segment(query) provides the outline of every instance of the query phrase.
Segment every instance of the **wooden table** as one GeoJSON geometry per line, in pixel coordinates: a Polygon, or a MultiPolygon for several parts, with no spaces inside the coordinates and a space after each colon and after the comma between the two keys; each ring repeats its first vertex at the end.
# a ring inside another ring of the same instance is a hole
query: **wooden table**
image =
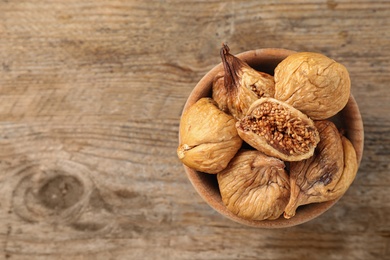
{"type": "Polygon", "coordinates": [[[0,259],[366,259],[384,259],[390,255],[390,93],[390,1],[349,1],[343,0],[313,1],[179,1],[72,0],[60,1],[38,0],[2,0],[0,7],[0,259]],[[191,185],[176,154],[180,113],[188,95],[203,75],[220,61],[219,50],[222,42],[227,42],[233,54],[252,49],[271,47],[320,52],[344,64],[350,72],[353,93],[360,107],[365,127],[365,152],[357,177],[345,196],[331,209],[316,219],[295,227],[275,230],[246,227],[224,218],[205,203],[191,185]]]}

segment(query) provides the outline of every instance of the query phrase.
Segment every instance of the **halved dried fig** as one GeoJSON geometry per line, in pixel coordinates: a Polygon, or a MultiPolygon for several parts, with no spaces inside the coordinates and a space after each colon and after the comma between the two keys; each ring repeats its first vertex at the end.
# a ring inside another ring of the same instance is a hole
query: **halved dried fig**
{"type": "Polygon", "coordinates": [[[277,65],[275,69],[274,77],[275,83],[275,98],[291,105],[304,113],[314,120],[320,120],[329,118],[337,113],[344,108],[348,101],[350,94],[350,90],[351,84],[348,71],[343,65],[329,58],[322,54],[309,52],[299,52],[289,56],[277,65]]]}
{"type": "Polygon", "coordinates": [[[288,202],[290,193],[289,178],[284,168],[285,166],[281,160],[267,156],[260,152],[255,150],[240,150],[237,154],[231,161],[226,169],[217,174],[217,178],[223,203],[232,212],[241,218],[254,220],[277,219],[283,214],[284,209],[288,202]]]}
{"type": "Polygon", "coordinates": [[[285,103],[272,98],[261,98],[253,103],[247,112],[246,116],[236,123],[238,133],[243,140],[256,149],[268,155],[287,161],[299,161],[311,157],[319,140],[319,135],[313,121],[300,111],[285,103]]]}
{"type": "Polygon", "coordinates": [[[352,182],[356,175],[357,165],[356,153],[350,141],[345,137],[341,136],[336,126],[330,121],[324,120],[322,121],[316,121],[315,124],[319,132],[321,139],[316,148],[313,157],[303,161],[290,163],[290,178],[291,194],[290,199],[284,214],[285,218],[290,218],[295,215],[296,209],[301,205],[327,201],[335,199],[339,197],[345,192],[352,182]]]}
{"type": "Polygon", "coordinates": [[[227,113],[233,115],[236,119],[240,119],[245,113],[251,104],[260,97],[274,97],[274,77],[266,73],[257,71],[249,66],[247,63],[240,59],[229,53],[229,47],[224,43],[220,53],[224,69],[224,74],[217,74],[212,89],[212,97],[217,103],[220,109],[227,113]]]}
{"type": "Polygon", "coordinates": [[[177,155],[182,162],[189,167],[199,171],[213,174],[217,173],[225,168],[241,146],[242,142],[235,127],[235,121],[233,117],[218,109],[217,104],[210,98],[201,98],[187,110],[182,115],[180,123],[180,133],[181,141],[177,151],[177,155]]]}

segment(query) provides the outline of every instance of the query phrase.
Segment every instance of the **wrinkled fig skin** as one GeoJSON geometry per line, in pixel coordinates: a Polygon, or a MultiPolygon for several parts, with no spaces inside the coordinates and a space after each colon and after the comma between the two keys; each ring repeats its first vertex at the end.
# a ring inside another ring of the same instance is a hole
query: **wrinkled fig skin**
{"type": "Polygon", "coordinates": [[[242,141],[238,135],[235,126],[235,121],[233,117],[221,111],[216,104],[211,98],[203,98],[199,100],[186,111],[182,115],[180,123],[180,132],[181,142],[177,150],[177,154],[180,160],[187,166],[198,171],[214,174],[219,172],[225,168],[241,146],[242,141]]]}
{"type": "MultiPolygon", "coordinates": [[[[224,71],[217,73],[214,78],[212,88],[212,96],[213,100],[215,100],[219,108],[223,111],[228,114],[230,114],[227,102],[227,98],[228,94],[227,95],[227,90],[224,86],[224,71]]],[[[253,102],[250,98],[249,102],[253,102]]],[[[252,99],[255,100],[255,99],[256,98],[252,99]]]]}
{"type": "Polygon", "coordinates": [[[274,77],[266,73],[257,71],[252,68],[245,62],[229,53],[229,49],[227,45],[223,45],[221,49],[221,57],[224,68],[224,72],[216,75],[212,89],[212,97],[217,103],[220,109],[232,115],[237,119],[240,119],[245,113],[251,104],[260,97],[274,97],[274,77]]]}
{"type": "Polygon", "coordinates": [[[277,65],[275,69],[274,80],[275,78],[275,98],[288,103],[304,113],[314,120],[320,120],[332,117],[345,107],[349,99],[351,83],[348,71],[343,65],[319,53],[303,52],[290,55],[277,65]]]}
{"type": "Polygon", "coordinates": [[[315,122],[317,128],[320,134],[321,141],[318,144],[313,157],[303,161],[290,163],[290,175],[291,197],[284,214],[285,218],[290,218],[294,216],[297,208],[302,205],[327,201],[339,198],[345,192],[352,182],[355,177],[357,169],[357,164],[356,153],[350,141],[345,137],[341,136],[335,125],[330,121],[325,120],[315,122]]]}
{"type": "Polygon", "coordinates": [[[334,199],[341,197],[347,190],[355,179],[358,169],[357,157],[355,149],[350,140],[343,136],[342,135],[342,139],[344,154],[344,168],[343,173],[340,179],[333,190],[332,193],[334,199]]]}
{"type": "Polygon", "coordinates": [[[236,123],[238,133],[244,141],[254,148],[268,155],[287,161],[298,161],[309,158],[313,155],[316,146],[319,141],[319,135],[313,121],[305,115],[293,107],[285,103],[272,98],[260,98],[251,105],[247,112],[246,116],[236,123]]]}
{"type": "Polygon", "coordinates": [[[233,213],[242,218],[253,220],[278,219],[283,213],[284,209],[288,202],[290,192],[289,181],[289,177],[284,169],[285,165],[282,161],[265,155],[260,152],[253,150],[240,150],[237,154],[231,161],[226,169],[217,174],[217,178],[223,203],[233,213]]]}

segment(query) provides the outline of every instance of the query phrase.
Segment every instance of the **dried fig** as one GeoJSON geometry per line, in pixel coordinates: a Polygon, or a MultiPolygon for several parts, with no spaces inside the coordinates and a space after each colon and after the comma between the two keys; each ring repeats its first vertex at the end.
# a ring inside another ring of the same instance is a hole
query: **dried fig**
{"type": "Polygon", "coordinates": [[[295,108],[285,103],[272,98],[261,98],[254,102],[248,110],[246,116],[236,123],[238,133],[243,140],[256,149],[270,156],[276,157],[285,161],[297,161],[306,159],[312,156],[315,148],[319,140],[319,134],[312,120],[295,108]]]}
{"type": "Polygon", "coordinates": [[[355,179],[358,169],[357,155],[354,147],[350,140],[344,136],[340,137],[342,139],[344,155],[344,169],[342,174],[338,182],[334,188],[332,192],[332,197],[335,199],[341,197],[347,190],[355,179]]]}
{"type": "Polygon", "coordinates": [[[277,65],[275,69],[274,77],[275,83],[275,98],[285,102],[293,106],[307,115],[314,120],[320,120],[329,118],[339,112],[347,104],[350,94],[350,90],[351,84],[348,71],[343,65],[319,53],[305,52],[299,52],[289,56],[277,65]]]}
{"type": "Polygon", "coordinates": [[[182,162],[189,167],[199,171],[214,174],[222,170],[227,166],[229,162],[241,147],[242,141],[238,135],[235,126],[235,121],[233,117],[218,109],[217,104],[210,98],[203,98],[199,100],[183,113],[180,123],[180,132],[181,142],[177,150],[177,155],[182,162]]]}
{"type": "Polygon", "coordinates": [[[337,128],[332,121],[324,120],[322,121],[316,121],[315,124],[319,132],[321,139],[316,148],[313,157],[303,161],[290,163],[290,178],[291,194],[290,199],[284,214],[285,218],[290,218],[295,215],[296,210],[298,206],[307,204],[327,201],[335,199],[339,197],[345,192],[352,182],[355,177],[357,169],[357,164],[356,153],[350,141],[345,137],[341,136],[337,128]]]}
{"type": "Polygon", "coordinates": [[[237,119],[241,118],[252,103],[260,97],[274,97],[274,77],[266,73],[257,71],[249,66],[247,63],[240,59],[229,53],[229,47],[225,44],[221,49],[220,55],[221,55],[224,71],[223,78],[220,73],[215,77],[212,89],[212,97],[223,111],[232,115],[237,119]]]}
{"type": "Polygon", "coordinates": [[[231,161],[226,169],[217,174],[217,178],[223,203],[232,212],[238,216],[247,219],[255,220],[276,219],[280,217],[283,213],[284,209],[288,202],[290,193],[289,181],[289,177],[284,169],[285,165],[281,160],[267,156],[256,150],[240,150],[237,154],[231,161]]]}

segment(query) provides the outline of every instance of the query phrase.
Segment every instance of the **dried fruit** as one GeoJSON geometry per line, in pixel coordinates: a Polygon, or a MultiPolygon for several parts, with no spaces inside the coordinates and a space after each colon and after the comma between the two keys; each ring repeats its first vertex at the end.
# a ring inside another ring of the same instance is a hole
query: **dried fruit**
{"type": "Polygon", "coordinates": [[[238,135],[235,126],[235,121],[233,117],[218,109],[217,104],[210,98],[201,98],[187,110],[182,115],[180,123],[180,132],[181,142],[177,150],[178,157],[187,166],[196,170],[212,174],[217,173],[225,168],[241,146],[242,141],[238,135]]]}
{"type": "Polygon", "coordinates": [[[357,156],[356,151],[353,145],[349,139],[342,135],[341,140],[342,138],[344,157],[344,167],[343,174],[334,188],[332,192],[332,196],[334,200],[335,199],[341,197],[347,190],[350,186],[354,180],[356,176],[358,168],[357,156]]]}
{"type": "Polygon", "coordinates": [[[315,148],[319,140],[319,136],[313,121],[301,112],[289,105],[273,98],[261,98],[252,104],[248,110],[246,116],[236,123],[238,133],[243,140],[256,149],[270,156],[276,157],[285,161],[297,161],[306,159],[312,156],[315,148]]]}
{"type": "Polygon", "coordinates": [[[281,160],[267,156],[258,151],[252,150],[242,150],[234,157],[225,170],[217,174],[217,178],[223,203],[232,212],[238,216],[247,219],[255,220],[276,219],[282,215],[285,207],[288,203],[290,191],[289,182],[289,177],[284,169],[285,165],[281,160]]]}
{"type": "Polygon", "coordinates": [[[347,104],[350,94],[350,79],[347,69],[341,64],[319,53],[305,52],[300,52],[291,55],[278,64],[275,70],[274,78],[275,80],[275,98],[285,102],[293,106],[307,115],[314,120],[320,120],[329,118],[339,112],[347,104]]]}
{"type": "Polygon", "coordinates": [[[257,71],[249,66],[247,63],[240,59],[229,53],[229,48],[227,45],[223,45],[220,53],[224,69],[223,79],[220,74],[215,77],[212,92],[212,97],[217,103],[222,110],[232,115],[237,119],[240,119],[245,113],[251,104],[260,97],[274,97],[274,77],[266,73],[257,71]]]}
{"type": "Polygon", "coordinates": [[[332,200],[340,197],[345,192],[352,182],[355,177],[357,169],[357,164],[356,153],[350,141],[345,137],[341,136],[337,128],[331,121],[325,120],[315,122],[317,128],[319,132],[321,141],[317,145],[313,157],[303,161],[290,163],[290,178],[291,194],[290,199],[284,214],[285,218],[290,218],[295,215],[296,209],[301,205],[312,203],[322,202],[332,200]]]}

